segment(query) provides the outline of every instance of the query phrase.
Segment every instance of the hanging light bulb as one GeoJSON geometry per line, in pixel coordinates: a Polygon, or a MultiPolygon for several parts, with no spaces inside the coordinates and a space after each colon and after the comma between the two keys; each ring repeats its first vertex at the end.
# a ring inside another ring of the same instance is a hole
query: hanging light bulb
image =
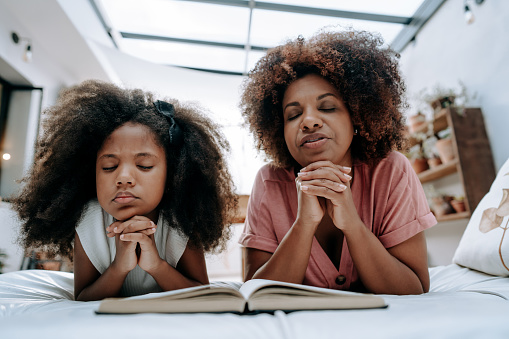
{"type": "Polygon", "coordinates": [[[9,160],[11,159],[11,155],[8,153],[4,153],[2,156],[3,160],[9,160]]]}
{"type": "Polygon", "coordinates": [[[467,1],[465,1],[464,9],[465,13],[464,12],[465,18],[465,20],[467,24],[471,24],[475,21],[475,17],[467,1]]]}
{"type": "Polygon", "coordinates": [[[23,60],[28,63],[32,61],[32,51],[31,44],[29,43],[27,43],[24,54],[23,55],[23,60]]]}
{"type": "Polygon", "coordinates": [[[16,33],[12,31],[11,36],[11,37],[14,43],[17,44],[21,42],[27,43],[26,44],[24,50],[24,52],[22,58],[27,63],[32,61],[32,51],[31,40],[27,38],[21,37],[16,33]]]}

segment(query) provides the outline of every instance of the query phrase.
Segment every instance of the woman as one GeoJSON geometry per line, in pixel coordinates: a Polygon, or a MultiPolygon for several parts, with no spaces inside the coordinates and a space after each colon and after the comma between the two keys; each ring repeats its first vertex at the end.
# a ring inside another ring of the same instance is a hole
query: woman
{"type": "Polygon", "coordinates": [[[344,32],[323,32],[307,40],[299,38],[270,50],[257,64],[244,84],[241,106],[246,121],[255,137],[258,149],[263,149],[272,163],[263,167],[258,173],[249,202],[245,227],[239,243],[246,247],[245,279],[262,278],[339,289],[388,294],[419,294],[429,290],[429,280],[424,230],[437,223],[430,211],[421,185],[408,160],[396,150],[402,149],[404,121],[402,115],[404,84],[398,72],[397,55],[389,49],[383,47],[381,39],[368,33],[349,30],[344,32]]]}

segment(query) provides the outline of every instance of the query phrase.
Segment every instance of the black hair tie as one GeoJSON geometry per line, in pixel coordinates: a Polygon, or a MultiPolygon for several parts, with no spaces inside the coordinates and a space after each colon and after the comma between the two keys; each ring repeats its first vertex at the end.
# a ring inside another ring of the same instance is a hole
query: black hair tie
{"type": "Polygon", "coordinates": [[[155,106],[159,113],[163,114],[167,119],[170,125],[169,129],[170,145],[173,146],[178,146],[183,140],[183,134],[179,126],[176,122],[174,118],[174,106],[171,104],[163,101],[157,100],[159,101],[154,102],[154,106],[155,106]]]}

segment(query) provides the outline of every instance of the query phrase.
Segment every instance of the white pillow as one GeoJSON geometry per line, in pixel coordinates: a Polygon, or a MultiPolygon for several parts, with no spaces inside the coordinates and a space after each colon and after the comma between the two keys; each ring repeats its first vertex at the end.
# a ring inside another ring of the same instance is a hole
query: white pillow
{"type": "Polygon", "coordinates": [[[460,265],[493,275],[502,276],[509,276],[509,159],[508,159],[499,171],[489,191],[480,202],[473,213],[468,224],[453,258],[453,262],[460,265]]]}

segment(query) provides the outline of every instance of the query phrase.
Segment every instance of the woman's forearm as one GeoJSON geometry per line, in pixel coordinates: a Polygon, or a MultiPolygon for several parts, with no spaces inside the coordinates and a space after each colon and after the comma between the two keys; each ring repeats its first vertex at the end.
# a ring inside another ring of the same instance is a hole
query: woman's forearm
{"type": "MultiPolygon", "coordinates": [[[[360,278],[364,286],[372,293],[385,294],[395,294],[399,295],[408,294],[420,294],[427,291],[427,287],[425,283],[421,282],[420,278],[412,269],[390,253],[374,235],[362,223],[358,227],[350,228],[345,234],[345,236],[351,256],[360,278]]],[[[418,252],[414,255],[420,255],[418,252]]]]}
{"type": "Polygon", "coordinates": [[[266,279],[289,282],[301,284],[304,279],[310,255],[312,243],[315,231],[315,228],[310,228],[295,222],[288,233],[285,236],[269,260],[256,271],[252,278],[266,279]]]}

